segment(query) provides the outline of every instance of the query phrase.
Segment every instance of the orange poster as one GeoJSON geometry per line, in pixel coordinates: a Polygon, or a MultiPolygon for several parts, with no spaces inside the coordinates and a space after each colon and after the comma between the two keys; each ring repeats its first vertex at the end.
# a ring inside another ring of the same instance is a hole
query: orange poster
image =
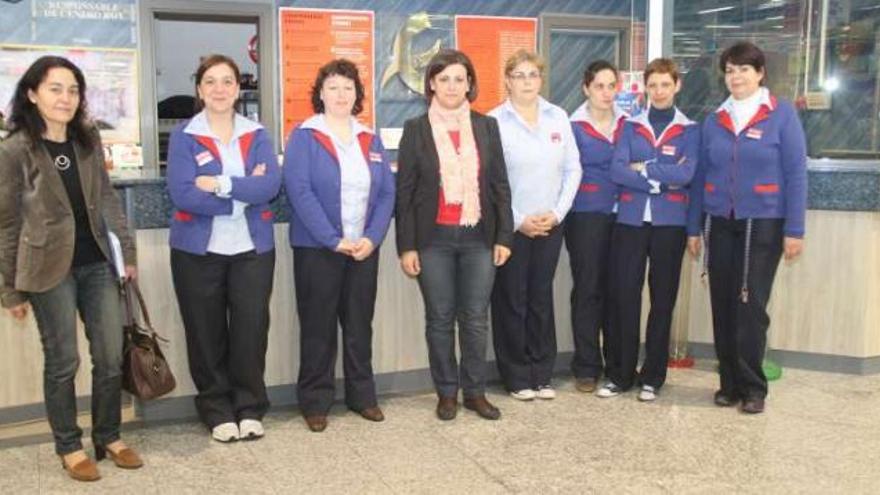
{"type": "Polygon", "coordinates": [[[483,113],[490,111],[506,99],[506,91],[504,85],[503,65],[507,58],[520,48],[536,52],[536,37],[537,19],[531,18],[491,17],[477,16],[455,16],[455,35],[457,48],[467,54],[473,62],[477,76],[479,91],[477,100],[472,104],[472,108],[483,113]]]}
{"type": "Polygon", "coordinates": [[[313,114],[311,102],[311,90],[320,67],[335,58],[345,58],[355,63],[358,67],[360,78],[365,87],[365,95],[362,112],[358,117],[361,122],[371,128],[375,128],[374,111],[374,49],[374,16],[372,11],[280,8],[280,37],[283,134],[281,138],[284,144],[291,130],[313,114]]]}

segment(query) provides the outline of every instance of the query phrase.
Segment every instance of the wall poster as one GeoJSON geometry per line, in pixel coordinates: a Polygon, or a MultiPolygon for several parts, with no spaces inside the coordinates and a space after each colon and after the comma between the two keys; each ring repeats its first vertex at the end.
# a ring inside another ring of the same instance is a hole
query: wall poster
{"type": "Polygon", "coordinates": [[[279,15],[281,67],[282,133],[281,142],[285,143],[290,132],[298,125],[314,113],[311,104],[311,90],[319,68],[333,59],[345,58],[357,64],[361,80],[365,87],[365,96],[362,113],[357,117],[363,124],[375,129],[374,88],[374,13],[370,11],[293,8],[281,7],[279,15]]]}
{"type": "Polygon", "coordinates": [[[0,45],[0,105],[5,115],[19,80],[30,65],[38,58],[45,55],[58,55],[69,59],[82,70],[86,79],[86,96],[90,115],[97,125],[105,144],[125,143],[132,144],[140,142],[137,61],[135,49],[85,48],[19,45],[0,45]]]}
{"type": "Polygon", "coordinates": [[[484,113],[490,111],[506,99],[506,90],[504,84],[504,64],[507,58],[519,49],[524,49],[531,52],[537,52],[537,18],[471,16],[455,16],[455,33],[456,47],[470,57],[475,67],[479,88],[479,93],[476,101],[472,103],[472,109],[484,113]]]}

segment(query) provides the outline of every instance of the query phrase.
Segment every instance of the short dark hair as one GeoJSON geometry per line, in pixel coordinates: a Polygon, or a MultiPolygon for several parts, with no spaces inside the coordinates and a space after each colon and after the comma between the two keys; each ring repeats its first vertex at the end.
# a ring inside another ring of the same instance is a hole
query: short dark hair
{"type": "Polygon", "coordinates": [[[32,63],[18,82],[11,104],[11,113],[8,120],[12,133],[23,132],[27,134],[33,146],[38,144],[46,130],[46,124],[37,107],[28,96],[29,91],[36,91],[51,69],[58,68],[66,69],[72,72],[78,84],[79,98],[79,104],[72,119],[67,125],[68,136],[89,151],[95,144],[95,128],[88,116],[86,94],[86,83],[83,73],[76,65],[66,58],[57,56],[42,56],[32,63]]]}
{"type": "Polygon", "coordinates": [[[323,102],[320,97],[320,93],[324,82],[328,77],[335,75],[344,77],[353,81],[355,85],[355,91],[356,95],[354,104],[351,113],[356,116],[361,113],[363,109],[363,101],[365,97],[365,88],[359,76],[359,72],[356,65],[352,62],[346,59],[336,59],[322,66],[319,70],[311,90],[311,102],[314,113],[323,113],[325,109],[323,102]]]}
{"type": "Polygon", "coordinates": [[[449,49],[441,49],[438,53],[431,58],[425,72],[424,87],[424,94],[429,103],[433,99],[434,93],[430,86],[431,79],[449,66],[457,64],[461,65],[465,67],[469,84],[469,88],[466,97],[469,102],[473,102],[478,97],[478,84],[475,70],[471,61],[468,56],[459,50],[449,49]]]}
{"type": "Polygon", "coordinates": [[[227,56],[220,54],[212,54],[202,60],[195,74],[195,112],[201,111],[204,105],[198,93],[198,88],[206,71],[215,66],[224,64],[230,67],[234,74],[236,83],[240,84],[241,77],[239,69],[234,60],[227,56]]]}
{"type": "Polygon", "coordinates": [[[723,51],[719,60],[719,68],[722,73],[726,72],[726,67],[728,63],[736,65],[750,65],[758,72],[763,72],[762,85],[766,78],[766,59],[763,51],[751,42],[743,41],[734,44],[723,51]]]}
{"type": "Polygon", "coordinates": [[[677,64],[671,59],[667,58],[656,58],[648,64],[644,73],[644,81],[646,85],[649,78],[652,74],[668,74],[672,78],[673,82],[678,82],[680,78],[680,75],[677,64]]]}
{"type": "Polygon", "coordinates": [[[615,76],[615,79],[619,80],[619,73],[617,68],[612,63],[605,60],[597,60],[588,65],[588,66],[584,72],[583,77],[583,85],[588,87],[600,71],[609,70],[613,72],[615,76]]]}

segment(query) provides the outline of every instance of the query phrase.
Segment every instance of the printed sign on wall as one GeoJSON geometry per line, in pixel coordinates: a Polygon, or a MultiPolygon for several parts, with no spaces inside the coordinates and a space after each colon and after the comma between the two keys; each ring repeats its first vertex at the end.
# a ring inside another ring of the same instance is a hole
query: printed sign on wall
{"type": "Polygon", "coordinates": [[[374,107],[374,13],[370,11],[282,8],[280,12],[280,35],[282,106],[283,125],[281,138],[283,143],[294,128],[314,113],[311,104],[311,91],[319,68],[328,62],[340,58],[348,59],[357,65],[361,81],[366,86],[362,112],[357,118],[370,128],[375,128],[374,107]]]}
{"type": "Polygon", "coordinates": [[[455,21],[456,47],[470,57],[475,67],[479,88],[478,99],[471,104],[474,110],[484,113],[493,109],[506,99],[505,79],[503,71],[506,59],[521,48],[531,52],[536,52],[536,36],[537,20],[533,18],[471,16],[456,16],[455,21]]]}

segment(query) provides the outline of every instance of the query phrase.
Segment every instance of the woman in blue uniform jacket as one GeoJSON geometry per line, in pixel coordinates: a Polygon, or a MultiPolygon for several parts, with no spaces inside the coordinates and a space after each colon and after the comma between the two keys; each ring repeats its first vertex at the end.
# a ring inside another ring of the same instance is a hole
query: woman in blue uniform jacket
{"type": "Polygon", "coordinates": [[[762,369],[769,319],[766,310],[780,256],[792,261],[801,253],[805,228],[806,192],[806,146],[804,132],[793,105],[773,97],[764,86],[766,72],[764,52],[751,43],[741,42],[722,52],[720,64],[730,96],[703,124],[700,164],[693,185],[695,204],[689,219],[689,249],[696,257],[700,248],[701,213],[705,213],[701,230],[706,246],[704,267],[709,273],[715,347],[719,362],[720,386],[713,399],[718,406],[732,406],[741,400],[743,413],[762,413],[767,392],[767,381],[762,369]]]}
{"type": "Polygon", "coordinates": [[[170,230],[172,276],[185,330],[190,371],[198,392],[195,401],[198,414],[217,440],[222,442],[263,437],[264,432],[261,420],[269,406],[264,379],[270,301],[275,260],[273,215],[268,203],[278,194],[281,180],[273,145],[265,128],[235,113],[234,105],[239,93],[239,71],[233,60],[221,55],[212,55],[204,60],[196,72],[197,95],[203,110],[173,131],[170,137],[167,182],[174,209],[170,230]]]}
{"type": "Polygon", "coordinates": [[[316,114],[304,122],[291,133],[284,155],[284,182],[291,207],[290,242],[294,252],[294,269],[297,305],[301,330],[299,378],[297,383],[298,401],[309,430],[318,432],[326,429],[328,412],[334,399],[334,372],[337,349],[337,320],[342,326],[346,405],[371,422],[385,419],[377,401],[371,363],[372,323],[377,286],[379,248],[388,229],[394,205],[395,191],[394,179],[380,138],[354,118],[363,109],[364,89],[355,64],[342,58],[328,63],[319,70],[312,92],[312,105],[316,114]]]}
{"type": "Polygon", "coordinates": [[[615,254],[613,292],[615,316],[610,326],[616,354],[608,371],[608,381],[598,392],[599,397],[612,397],[640,382],[639,400],[652,401],[665,382],[671,321],[678,290],[682,258],[686,242],[686,223],[689,200],[688,186],[695,172],[699,141],[699,128],[674,106],[674,99],[681,86],[678,71],[673,61],[660,58],[651,62],[645,72],[645,84],[650,103],[646,110],[626,123],[612,163],[611,178],[621,186],[619,197],[617,221],[612,238],[615,254]],[[646,356],[637,378],[636,369],[639,351],[641,296],[648,258],[650,262],[649,284],[651,304],[646,333],[646,356]]]}
{"type": "Polygon", "coordinates": [[[610,168],[615,146],[618,141],[628,115],[614,104],[619,78],[618,70],[610,62],[599,60],[590,64],[584,72],[583,90],[588,100],[570,116],[575,139],[579,149],[583,175],[572,209],[566,220],[565,239],[570,261],[573,284],[571,296],[571,317],[575,351],[571,364],[577,390],[589,393],[595,390],[598,378],[603,374],[603,354],[600,350],[599,335],[600,327],[606,332],[603,344],[606,358],[610,355],[607,328],[607,297],[610,245],[618,187],[610,178],[610,168]]]}

